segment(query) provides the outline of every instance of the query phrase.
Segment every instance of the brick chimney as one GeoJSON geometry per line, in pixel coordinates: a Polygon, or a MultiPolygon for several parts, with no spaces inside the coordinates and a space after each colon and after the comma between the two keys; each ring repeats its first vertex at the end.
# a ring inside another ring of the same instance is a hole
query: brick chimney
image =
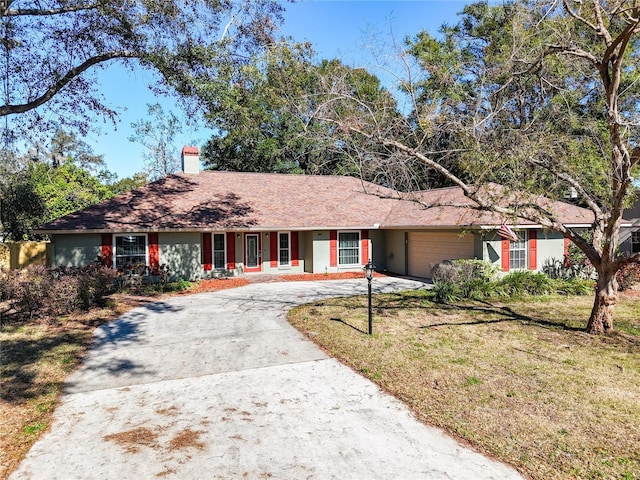
{"type": "Polygon", "coordinates": [[[184,146],[182,150],[182,171],[186,174],[192,174],[196,175],[199,174],[200,167],[199,166],[199,151],[198,147],[194,146],[184,146]]]}

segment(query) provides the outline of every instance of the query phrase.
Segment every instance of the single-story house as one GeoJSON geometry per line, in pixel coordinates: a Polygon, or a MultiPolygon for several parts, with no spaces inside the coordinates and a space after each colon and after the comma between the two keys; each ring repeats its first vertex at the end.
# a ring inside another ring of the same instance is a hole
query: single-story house
{"type": "Polygon", "coordinates": [[[620,240],[620,250],[622,254],[631,254],[640,253],[640,200],[637,200],[631,207],[625,210],[624,217],[628,220],[628,224],[622,226],[620,240]]]}
{"type": "MultiPolygon", "coordinates": [[[[519,237],[518,241],[505,240],[496,232],[506,219],[492,213],[449,205],[470,203],[458,188],[442,188],[419,193],[424,204],[437,205],[427,208],[401,197],[398,192],[377,186],[352,177],[200,171],[197,147],[184,147],[183,152],[183,171],[56,220],[41,227],[38,232],[50,235],[52,243],[51,264],[57,266],[81,266],[99,259],[117,270],[131,264],[144,264],[152,272],[165,264],[175,278],[198,279],[212,276],[263,273],[328,273],[359,270],[370,258],[378,270],[419,277],[430,277],[432,267],[443,260],[456,258],[483,259],[498,265],[502,271],[524,269],[539,271],[549,259],[562,259],[568,246],[562,235],[526,221],[508,222],[519,237]]],[[[592,221],[592,212],[570,204],[547,201],[563,223],[575,227],[588,227],[592,221]]]]}

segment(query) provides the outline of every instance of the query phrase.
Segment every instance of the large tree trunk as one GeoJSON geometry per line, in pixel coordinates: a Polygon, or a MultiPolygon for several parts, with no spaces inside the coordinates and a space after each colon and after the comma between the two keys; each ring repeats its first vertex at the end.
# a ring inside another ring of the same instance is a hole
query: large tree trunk
{"type": "Polygon", "coordinates": [[[587,333],[599,335],[613,332],[614,307],[617,302],[617,281],[615,276],[615,272],[604,271],[600,272],[596,287],[596,291],[593,308],[586,329],[587,333]]]}

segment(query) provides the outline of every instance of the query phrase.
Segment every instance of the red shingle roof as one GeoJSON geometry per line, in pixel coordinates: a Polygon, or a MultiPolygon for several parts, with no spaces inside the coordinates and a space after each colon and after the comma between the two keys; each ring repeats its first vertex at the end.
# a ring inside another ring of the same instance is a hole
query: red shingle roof
{"type": "MultiPolygon", "coordinates": [[[[259,229],[377,228],[472,226],[501,224],[506,220],[490,213],[450,206],[440,206],[426,209],[411,201],[399,199],[399,193],[350,177],[202,171],[197,175],[176,174],[59,219],[40,227],[40,232],[91,231],[209,230],[259,229]]],[[[422,200],[429,203],[472,203],[456,188],[427,191],[419,194],[422,200]]],[[[589,211],[571,205],[554,202],[564,223],[590,223],[592,217],[589,211]]]]}

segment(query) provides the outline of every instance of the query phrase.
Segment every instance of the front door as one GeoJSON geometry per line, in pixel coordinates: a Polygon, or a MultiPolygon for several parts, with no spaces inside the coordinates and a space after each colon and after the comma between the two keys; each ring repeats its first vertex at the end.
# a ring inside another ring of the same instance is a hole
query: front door
{"type": "Polygon", "coordinates": [[[260,243],[260,238],[259,234],[245,234],[245,272],[261,272],[260,243]]]}

